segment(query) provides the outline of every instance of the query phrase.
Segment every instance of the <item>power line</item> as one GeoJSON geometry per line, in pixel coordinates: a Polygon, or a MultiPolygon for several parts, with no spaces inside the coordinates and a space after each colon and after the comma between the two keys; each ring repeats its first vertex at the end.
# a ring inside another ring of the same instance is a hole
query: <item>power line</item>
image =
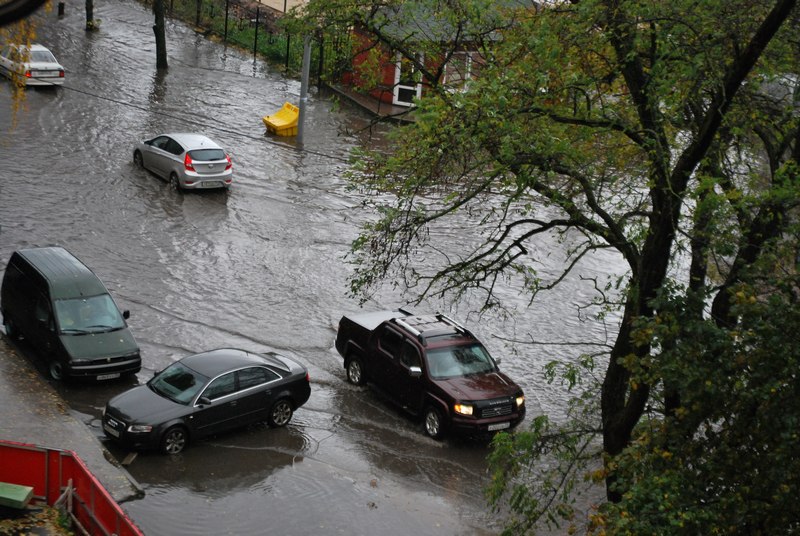
{"type": "Polygon", "coordinates": [[[349,162],[349,158],[307,149],[305,147],[299,148],[283,143],[228,128],[219,124],[211,125],[198,120],[179,116],[165,112],[151,109],[135,104],[84,90],[64,84],[58,87],[95,98],[136,109],[141,111],[166,117],[187,123],[196,125],[208,129],[213,129],[230,134],[268,143],[275,146],[283,148],[291,148],[299,150],[309,154],[347,163],[349,162]]]}

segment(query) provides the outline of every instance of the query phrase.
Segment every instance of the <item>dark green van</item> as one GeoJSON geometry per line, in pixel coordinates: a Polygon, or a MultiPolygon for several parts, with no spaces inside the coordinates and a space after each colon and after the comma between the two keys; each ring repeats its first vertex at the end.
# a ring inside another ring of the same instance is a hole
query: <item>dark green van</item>
{"type": "Polygon", "coordinates": [[[88,267],[62,247],[45,247],[18,250],[13,253],[6,268],[0,292],[0,307],[7,336],[12,339],[23,337],[46,359],[51,377],[57,380],[65,378],[110,379],[138,372],[141,366],[140,350],[126,323],[129,311],[120,311],[104,284],[88,267]]]}

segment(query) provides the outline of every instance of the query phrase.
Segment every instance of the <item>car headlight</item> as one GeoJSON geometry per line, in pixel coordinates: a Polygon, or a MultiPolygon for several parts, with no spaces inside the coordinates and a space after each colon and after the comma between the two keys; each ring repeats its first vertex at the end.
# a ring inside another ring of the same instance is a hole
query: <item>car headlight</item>
{"type": "Polygon", "coordinates": [[[523,406],[525,398],[524,395],[518,395],[516,398],[516,405],[518,408],[522,406],[523,406]]]}
{"type": "Polygon", "coordinates": [[[471,416],[473,413],[473,406],[469,404],[455,404],[454,409],[455,412],[462,415],[471,416]]]}
{"type": "Polygon", "coordinates": [[[152,425],[147,425],[135,424],[128,427],[128,431],[132,433],[148,433],[152,431],[152,425]]]}

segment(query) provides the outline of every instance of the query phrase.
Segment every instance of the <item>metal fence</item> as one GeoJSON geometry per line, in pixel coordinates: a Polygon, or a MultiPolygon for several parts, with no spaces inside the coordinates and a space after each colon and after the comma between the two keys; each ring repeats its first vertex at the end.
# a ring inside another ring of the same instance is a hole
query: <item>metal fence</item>
{"type": "MultiPolygon", "coordinates": [[[[225,42],[252,53],[254,58],[263,58],[286,71],[287,75],[297,75],[302,67],[304,35],[291,35],[279,27],[278,20],[284,14],[250,0],[165,0],[167,16],[192,24],[207,36],[214,36],[225,42]]],[[[328,38],[320,31],[312,38],[310,74],[311,79],[319,84],[340,80],[343,72],[350,68],[350,41],[348,32],[332,32],[328,38]]],[[[152,5],[152,0],[144,0],[147,4],[152,5]]]]}

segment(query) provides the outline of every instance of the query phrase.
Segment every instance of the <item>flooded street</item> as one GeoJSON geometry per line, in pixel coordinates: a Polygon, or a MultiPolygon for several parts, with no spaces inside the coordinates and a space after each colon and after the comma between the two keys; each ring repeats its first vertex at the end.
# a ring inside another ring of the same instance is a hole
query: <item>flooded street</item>
{"type": "MultiPolygon", "coordinates": [[[[122,308],[131,310],[130,326],[141,348],[143,368],[135,380],[108,383],[57,385],[74,413],[102,437],[99,420],[105,401],[185,355],[220,347],[279,352],[301,361],[311,372],[312,396],[284,430],[255,426],[198,442],[177,457],[143,452],[126,468],[146,491],[144,498],[122,505],[136,523],[148,535],[243,534],[495,534],[501,526],[485,504],[487,441],[452,438],[439,443],[424,436],[421,423],[396,410],[371,390],[349,385],[333,342],[339,317],[359,309],[358,301],[347,296],[349,267],[343,259],[362,222],[369,218],[343,178],[349,151],[363,141],[351,135],[369,122],[360,111],[310,95],[303,149],[291,139],[267,136],[261,117],[299,100],[300,84],[244,53],[207,40],[182,24],[168,23],[169,72],[156,76],[152,12],[130,0],[114,0],[94,6],[101,31],[85,33],[82,5],[69,4],[64,19],[49,12],[36,40],[51,49],[68,71],[63,89],[28,91],[14,121],[8,80],[0,82],[0,269],[17,248],[61,244],[98,273],[122,308]],[[172,192],[164,181],[132,165],[133,143],[162,132],[204,132],[232,153],[235,180],[230,192],[172,192]]],[[[520,346],[512,353],[508,340],[604,342],[604,326],[580,321],[578,307],[594,289],[591,281],[580,281],[577,275],[556,293],[543,296],[532,308],[513,286],[500,290],[517,309],[512,317],[470,315],[474,303],[428,303],[417,308],[424,312],[442,310],[464,321],[504,363],[500,366],[526,390],[529,418],[542,412],[563,413],[567,395],[560,386],[545,384],[541,370],[548,361],[576,354],[579,350],[558,346],[520,346]]],[[[389,288],[363,307],[369,310],[399,307],[409,299],[389,288]]],[[[617,261],[610,256],[582,269],[588,278],[613,272],[617,261]]],[[[469,239],[469,224],[439,237],[453,246],[469,239]]],[[[550,266],[537,266],[545,275],[560,270],[560,255],[553,255],[550,266]]],[[[128,453],[107,444],[120,461],[128,453]]]]}

